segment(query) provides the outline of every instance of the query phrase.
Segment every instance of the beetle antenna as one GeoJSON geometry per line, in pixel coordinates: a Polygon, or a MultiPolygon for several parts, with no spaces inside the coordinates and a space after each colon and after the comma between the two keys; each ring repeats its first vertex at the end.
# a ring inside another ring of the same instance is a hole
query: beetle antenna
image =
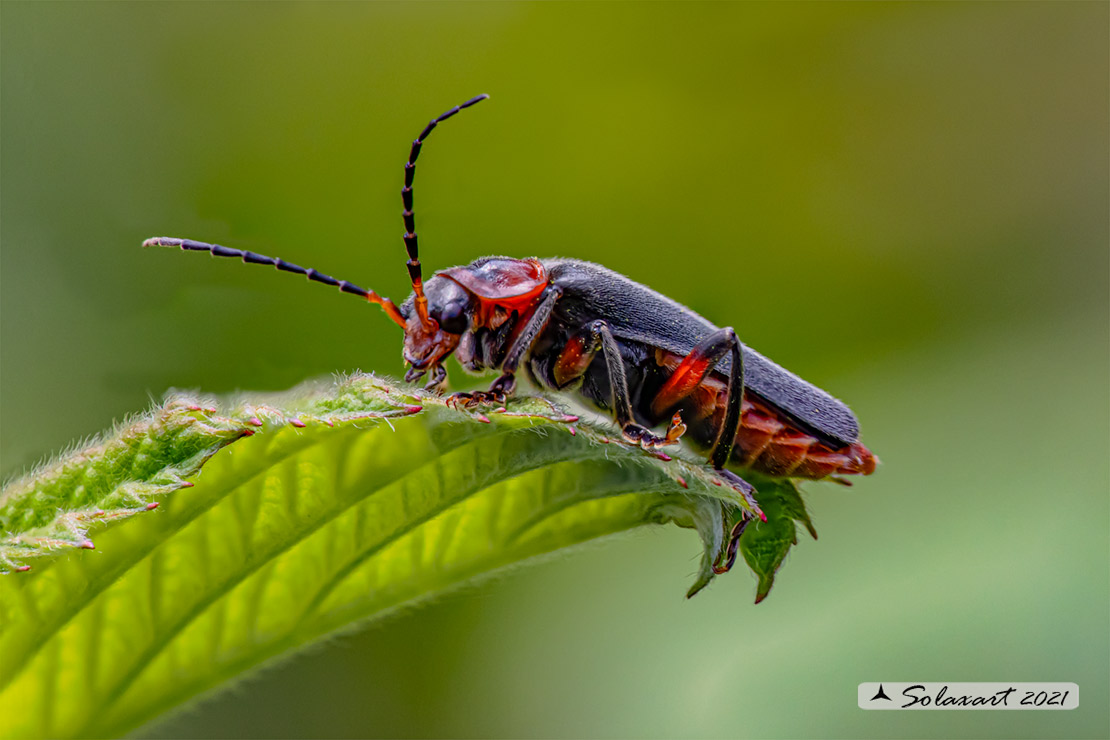
{"type": "Polygon", "coordinates": [[[419,319],[424,326],[430,329],[435,322],[428,316],[427,301],[423,288],[421,266],[419,261],[417,236],[415,230],[412,187],[415,173],[415,164],[423,143],[439,123],[455,115],[460,111],[488,98],[488,94],[482,94],[454,107],[431,121],[413,142],[408,159],[405,165],[405,176],[402,197],[404,206],[403,217],[406,231],[403,237],[409,259],[406,264],[415,296],[415,306],[419,319]]]}
{"type": "Polygon", "coordinates": [[[307,269],[295,264],[249,251],[245,251],[214,244],[210,244],[187,239],[167,237],[154,237],[144,241],[142,246],[178,247],[186,251],[206,251],[215,257],[239,257],[244,263],[270,265],[282,271],[305,275],[308,279],[338,288],[343,292],[359,296],[379,305],[394,322],[404,328],[406,323],[404,318],[397,306],[389,298],[385,298],[370,290],[366,290],[345,280],[339,280],[311,268],[307,269]]]}

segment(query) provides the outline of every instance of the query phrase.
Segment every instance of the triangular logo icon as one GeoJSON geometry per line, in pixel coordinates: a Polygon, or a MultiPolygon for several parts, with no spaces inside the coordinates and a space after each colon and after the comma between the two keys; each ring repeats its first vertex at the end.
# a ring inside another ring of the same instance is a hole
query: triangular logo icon
{"type": "Polygon", "coordinates": [[[893,701],[890,697],[886,695],[886,694],[881,683],[878,692],[870,699],[873,701],[879,699],[884,699],[888,701],[893,701]]]}

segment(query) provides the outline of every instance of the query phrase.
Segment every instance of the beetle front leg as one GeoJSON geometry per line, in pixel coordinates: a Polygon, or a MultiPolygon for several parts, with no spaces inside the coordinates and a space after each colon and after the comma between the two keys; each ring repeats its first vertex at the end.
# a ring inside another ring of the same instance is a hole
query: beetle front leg
{"type": "Polygon", "coordinates": [[[515,374],[524,355],[547,325],[557,302],[562,295],[562,288],[552,285],[545,290],[540,302],[520,333],[509,348],[501,365],[502,374],[492,383],[488,391],[462,392],[453,394],[449,400],[456,405],[461,401],[466,408],[484,404],[502,404],[515,393],[516,385],[515,374]]]}
{"type": "Polygon", "coordinates": [[[442,393],[446,386],[448,374],[445,368],[441,365],[437,364],[430,369],[430,378],[423,388],[427,391],[434,393],[438,395],[442,393]]]}
{"type": "Polygon", "coordinates": [[[437,363],[425,369],[421,369],[416,367],[410,367],[406,372],[404,378],[406,383],[415,383],[428,374],[429,378],[424,386],[424,390],[438,395],[442,394],[447,382],[447,370],[437,363]]]}

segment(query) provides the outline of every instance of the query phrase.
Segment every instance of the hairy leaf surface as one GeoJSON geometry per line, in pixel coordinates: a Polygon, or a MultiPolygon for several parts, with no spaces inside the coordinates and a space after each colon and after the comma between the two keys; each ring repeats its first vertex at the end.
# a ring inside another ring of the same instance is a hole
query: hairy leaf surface
{"type": "MultiPolygon", "coordinates": [[[[539,555],[648,523],[672,522],[697,529],[705,545],[701,568],[691,594],[710,582],[729,520],[751,505],[696,460],[649,453],[606,438],[613,430],[581,422],[542,398],[525,398],[489,415],[452,410],[439,399],[401,392],[370,376],[358,376],[329,387],[306,387],[285,395],[251,399],[219,409],[209,400],[178,397],[99,442],[15,481],[0,496],[0,563],[9,573],[0,577],[0,737],[117,736],[261,663],[446,589],[539,555]]],[[[761,599],[793,538],[793,519],[808,521],[793,484],[759,481],[770,520],[746,531],[740,547],[760,578],[761,599]]]]}

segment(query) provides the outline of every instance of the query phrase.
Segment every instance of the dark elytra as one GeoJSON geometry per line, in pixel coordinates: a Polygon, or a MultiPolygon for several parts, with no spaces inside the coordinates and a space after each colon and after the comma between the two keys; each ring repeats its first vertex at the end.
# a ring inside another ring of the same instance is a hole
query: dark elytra
{"type": "MultiPolygon", "coordinates": [[[[618,338],[660,347],[681,356],[688,354],[695,344],[720,328],[681,304],[621,274],[600,265],[573,259],[542,259],[551,280],[566,291],[564,298],[573,297],[579,300],[569,302],[566,310],[580,325],[599,317],[607,320],[618,338]]],[[[811,432],[839,445],[849,445],[859,439],[858,421],[852,411],[842,402],[748,347],[744,345],[744,386],[784,412],[811,432]]],[[[717,363],[716,370],[727,377],[732,361],[726,355],[717,363]]]]}

